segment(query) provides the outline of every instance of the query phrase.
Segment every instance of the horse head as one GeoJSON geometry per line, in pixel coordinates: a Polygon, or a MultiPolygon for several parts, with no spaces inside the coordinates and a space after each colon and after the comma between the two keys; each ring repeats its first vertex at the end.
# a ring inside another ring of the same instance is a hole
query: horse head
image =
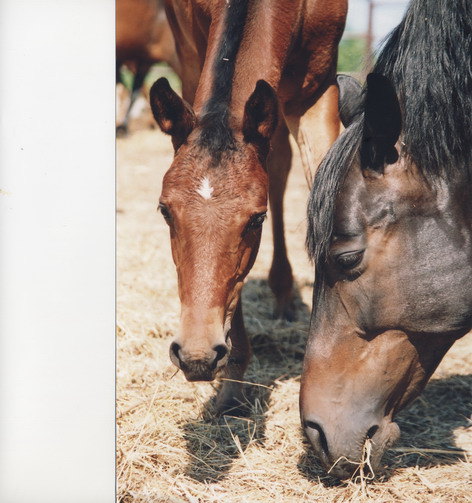
{"type": "MultiPolygon", "coordinates": [[[[275,93],[269,84],[260,80],[246,103],[242,124],[232,124],[226,108],[212,110],[197,117],[191,107],[171,89],[166,79],[159,79],[152,87],[150,95],[153,114],[162,131],[171,135],[175,151],[174,161],[164,177],[159,208],[169,226],[173,259],[177,268],[181,313],[180,332],[170,346],[170,357],[174,364],[182,370],[188,380],[212,380],[217,372],[224,367],[230,357],[232,321],[240,300],[240,294],[244,279],[254,263],[261,237],[261,232],[267,209],[268,177],[265,164],[270,138],[276,126],[278,101],[275,93]]],[[[230,358],[238,358],[237,352],[230,358]]]]}
{"type": "Polygon", "coordinates": [[[383,75],[371,74],[367,79],[366,92],[346,79],[341,83],[341,115],[347,128],[332,148],[316,176],[309,203],[307,244],[316,267],[314,304],[302,377],[300,402],[302,425],[310,441],[326,468],[339,477],[346,477],[354,472],[361,461],[366,440],[371,444],[370,465],[376,469],[384,452],[400,435],[393,417],[420,393],[444,355],[456,339],[467,333],[472,327],[472,205],[470,198],[470,180],[458,173],[428,176],[428,166],[419,166],[409,155],[403,141],[401,107],[392,83],[383,75]]]}

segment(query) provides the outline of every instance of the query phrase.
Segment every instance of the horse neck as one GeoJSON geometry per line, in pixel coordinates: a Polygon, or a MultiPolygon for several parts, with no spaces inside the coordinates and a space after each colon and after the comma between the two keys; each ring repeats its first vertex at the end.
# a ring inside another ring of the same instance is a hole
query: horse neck
{"type": "MultiPolygon", "coordinates": [[[[242,123],[245,103],[255,88],[256,82],[261,79],[265,80],[276,89],[281,79],[284,63],[299,21],[300,10],[292,4],[300,2],[288,2],[284,0],[250,2],[241,42],[235,61],[226,63],[234,65],[234,73],[231,88],[231,96],[229,104],[230,115],[236,123],[242,123]]],[[[220,10],[213,19],[211,24],[205,61],[196,94],[194,106],[197,115],[201,114],[212,95],[213,80],[218,77],[215,72],[215,61],[219,54],[220,43],[225,29],[224,10],[220,10]]]]}
{"type": "Polygon", "coordinates": [[[230,109],[234,118],[242,120],[245,105],[258,80],[262,79],[269,83],[276,91],[280,82],[286,58],[290,48],[296,25],[298,24],[298,12],[296,8],[288,10],[286,5],[292,2],[270,2],[270,7],[260,3],[256,15],[251,16],[241,46],[236,63],[230,109]]]}

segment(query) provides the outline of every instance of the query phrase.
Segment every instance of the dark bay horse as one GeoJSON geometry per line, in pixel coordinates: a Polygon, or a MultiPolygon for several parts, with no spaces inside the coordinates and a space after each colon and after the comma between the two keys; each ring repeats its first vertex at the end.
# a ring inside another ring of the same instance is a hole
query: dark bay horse
{"type": "MultiPolygon", "coordinates": [[[[170,355],[175,365],[184,371],[187,380],[212,380],[217,372],[225,367],[227,377],[234,381],[242,378],[250,356],[250,346],[244,328],[240,297],[243,282],[254,262],[258,250],[269,197],[274,238],[274,254],[268,282],[276,296],[276,315],[291,318],[292,271],[286,253],[283,224],[283,196],[291,161],[291,151],[288,139],[289,127],[301,146],[305,161],[307,178],[339,133],[338,94],[335,78],[337,48],[344,26],[347,7],[346,0],[322,1],[286,0],[176,0],[166,4],[166,11],[176,39],[178,55],[182,63],[183,99],[173,92],[165,79],[158,80],[151,89],[151,105],[156,121],[164,132],[171,135],[175,151],[174,162],[164,177],[160,205],[161,212],[169,225],[173,257],[177,268],[181,313],[181,330],[171,346],[170,355]]],[[[218,397],[218,409],[227,410],[241,399],[241,384],[227,380],[218,397]]]]}
{"type": "Polygon", "coordinates": [[[330,150],[316,174],[308,208],[309,227],[307,245],[316,267],[316,279],[309,339],[303,368],[300,402],[302,424],[321,461],[334,475],[343,478],[354,472],[367,445],[371,448],[370,464],[376,469],[384,452],[399,436],[398,426],[393,421],[395,414],[417,397],[451,345],[472,328],[472,5],[469,0],[413,0],[400,24],[388,38],[362,95],[360,86],[346,78],[341,79],[341,115],[347,128],[330,150]]]}
{"type": "Polygon", "coordinates": [[[142,89],[146,75],[153,64],[160,62],[166,62],[173,68],[176,73],[180,74],[180,66],[171,29],[167,20],[163,0],[116,0],[116,84],[123,84],[120,71],[122,65],[126,64],[134,75],[130,99],[123,114],[117,114],[117,134],[126,134],[130,110],[132,106],[142,89]]]}

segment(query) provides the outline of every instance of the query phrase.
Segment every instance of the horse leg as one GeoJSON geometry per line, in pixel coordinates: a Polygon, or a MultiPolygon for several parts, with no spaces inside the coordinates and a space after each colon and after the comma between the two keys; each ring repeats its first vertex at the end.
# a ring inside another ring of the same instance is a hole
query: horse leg
{"type": "Polygon", "coordinates": [[[150,64],[142,64],[137,66],[137,70],[133,82],[132,90],[130,107],[128,113],[129,113],[134,103],[138,97],[143,87],[145,78],[150,68],[150,64]]]}
{"type": "Polygon", "coordinates": [[[217,413],[222,414],[227,412],[234,415],[243,404],[244,399],[241,382],[234,381],[242,381],[246,369],[251,355],[251,346],[245,330],[243,318],[241,299],[240,299],[234,313],[229,334],[231,340],[232,346],[230,357],[225,373],[225,377],[230,380],[224,381],[217,397],[216,406],[217,413]]]}
{"type": "Polygon", "coordinates": [[[285,123],[282,120],[273,136],[272,141],[273,149],[270,153],[268,158],[269,184],[269,198],[272,220],[273,241],[274,245],[272,265],[269,274],[269,284],[276,298],[276,303],[274,313],[274,318],[284,318],[290,321],[294,320],[295,314],[292,303],[293,281],[292,270],[287,255],[284,232],[283,209],[283,201],[287,180],[291,165],[292,153],[289,141],[289,132],[285,123]]]}
{"type": "Polygon", "coordinates": [[[336,83],[331,83],[326,86],[324,91],[312,107],[307,110],[301,117],[291,116],[286,117],[288,126],[300,149],[302,163],[308,185],[311,188],[315,174],[320,164],[327,152],[338,136],[340,132],[340,122],[338,110],[338,100],[339,92],[336,83]]]}
{"type": "Polygon", "coordinates": [[[117,61],[116,66],[116,136],[124,136],[126,133],[124,125],[130,104],[130,94],[128,90],[122,81],[120,69],[121,69],[121,62],[117,61]]]}
{"type": "Polygon", "coordinates": [[[149,70],[150,66],[149,64],[138,64],[136,67],[136,72],[134,77],[133,82],[129,104],[125,117],[121,125],[117,129],[117,135],[121,136],[125,136],[128,132],[128,124],[131,110],[143,87],[145,78],[149,70]]]}

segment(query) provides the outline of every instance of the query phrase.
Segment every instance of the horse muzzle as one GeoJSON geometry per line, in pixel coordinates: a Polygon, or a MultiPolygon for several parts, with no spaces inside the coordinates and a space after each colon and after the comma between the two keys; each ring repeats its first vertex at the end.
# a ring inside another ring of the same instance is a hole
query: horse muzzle
{"type": "Polygon", "coordinates": [[[187,350],[177,342],[173,342],[170,347],[170,359],[178,368],[182,370],[185,376],[188,381],[212,381],[215,377],[218,371],[222,369],[227,363],[230,351],[230,347],[226,344],[219,344],[208,350],[191,351],[187,350]]]}
{"type": "Polygon", "coordinates": [[[305,419],[303,425],[306,434],[323,466],[329,474],[343,480],[356,475],[362,469],[375,475],[378,470],[381,459],[386,449],[392,445],[399,437],[399,429],[396,423],[388,421],[372,422],[362,422],[356,425],[351,424],[344,428],[340,425],[322,426],[320,422],[315,420],[305,419]]]}

